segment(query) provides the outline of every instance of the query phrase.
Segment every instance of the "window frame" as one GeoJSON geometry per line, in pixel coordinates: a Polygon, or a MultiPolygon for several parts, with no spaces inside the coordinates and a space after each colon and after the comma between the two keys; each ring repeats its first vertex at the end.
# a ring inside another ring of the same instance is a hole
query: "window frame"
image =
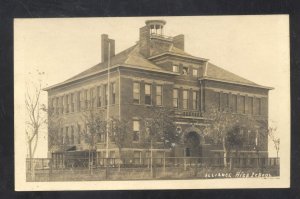
{"type": "Polygon", "coordinates": [[[192,104],[192,108],[193,110],[197,110],[198,108],[198,92],[196,91],[192,91],[192,99],[193,103],[192,104]],[[194,98],[195,95],[195,100],[194,98]]]}
{"type": "Polygon", "coordinates": [[[145,92],[144,101],[145,105],[152,105],[152,84],[146,83],[145,84],[144,89],[145,87],[145,92]],[[146,87],[149,86],[149,94],[146,94],[146,87]],[[151,103],[147,103],[148,100],[151,100],[149,102],[151,103]],[[149,99],[146,98],[149,97],[149,99]]]}
{"type": "Polygon", "coordinates": [[[133,82],[133,103],[136,104],[140,104],[141,100],[141,91],[140,93],[141,89],[141,85],[140,82],[133,82]],[[137,90],[135,90],[135,85],[139,85],[138,86],[137,90]],[[138,99],[135,98],[135,95],[139,96],[138,97],[138,99]],[[137,91],[139,92],[134,92],[137,91]]]}
{"type": "Polygon", "coordinates": [[[173,65],[172,68],[172,72],[177,73],[179,73],[179,66],[177,65],[173,65]]]}
{"type": "Polygon", "coordinates": [[[102,91],[101,86],[97,86],[97,107],[101,107],[102,105],[102,98],[101,100],[102,96],[102,92],[101,94],[102,91]]]}
{"type": "Polygon", "coordinates": [[[111,84],[111,96],[112,96],[111,100],[111,104],[114,104],[112,105],[116,104],[116,84],[117,83],[113,82],[111,84]]]}
{"type": "Polygon", "coordinates": [[[134,141],[132,142],[140,142],[140,120],[133,120],[132,123],[133,136],[132,140],[134,141]],[[135,122],[136,122],[138,129],[135,129],[135,122]],[[137,139],[138,137],[137,141],[135,138],[137,134],[137,139]]]}
{"type": "Polygon", "coordinates": [[[179,108],[179,89],[177,88],[173,88],[172,97],[172,104],[173,108],[179,108]],[[176,98],[174,96],[174,91],[176,91],[176,98]],[[176,100],[176,107],[175,105],[174,107],[174,102],[175,102],[174,100],[176,100]]]}
{"type": "Polygon", "coordinates": [[[194,77],[198,77],[198,69],[194,68],[192,70],[192,76],[194,77]],[[195,71],[196,73],[197,74],[194,73],[195,71]]]}
{"type": "Polygon", "coordinates": [[[163,106],[163,86],[161,85],[156,85],[156,104],[158,106],[163,106]],[[158,93],[158,88],[160,88],[160,93],[158,93]],[[159,98],[160,100],[160,104],[157,103],[158,101],[159,98]]]}
{"type": "Polygon", "coordinates": [[[189,108],[189,90],[183,90],[182,96],[183,98],[182,97],[183,101],[182,106],[183,104],[182,108],[186,110],[190,109],[189,108]],[[186,98],[185,100],[184,95],[186,92],[186,98]],[[186,104],[186,108],[185,106],[186,104]]]}
{"type": "Polygon", "coordinates": [[[189,67],[185,66],[183,66],[182,69],[182,75],[188,76],[189,74],[189,67]],[[187,69],[186,72],[186,74],[184,73],[185,69],[187,69]]]}

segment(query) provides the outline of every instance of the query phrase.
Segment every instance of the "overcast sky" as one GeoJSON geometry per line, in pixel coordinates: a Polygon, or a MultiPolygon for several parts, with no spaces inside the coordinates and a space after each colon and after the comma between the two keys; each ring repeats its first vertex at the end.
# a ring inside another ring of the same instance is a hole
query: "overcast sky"
{"type": "MultiPolygon", "coordinates": [[[[276,122],[281,136],[282,153],[289,149],[289,117],[290,113],[289,100],[289,24],[287,15],[272,15],[267,16],[228,16],[184,17],[114,18],[75,18],[53,19],[16,19],[15,24],[15,74],[24,78],[33,77],[26,74],[34,72],[36,69],[45,72],[44,84],[49,86],[61,82],[101,61],[101,34],[108,34],[110,38],[115,39],[117,53],[135,44],[139,38],[139,30],[147,19],[163,19],[167,21],[165,28],[165,35],[172,36],[180,34],[185,34],[185,51],[193,55],[205,58],[209,58],[210,62],[245,78],[265,86],[274,87],[269,96],[269,115],[271,120],[276,122]]],[[[46,136],[42,137],[39,148],[39,156],[45,155],[47,150],[46,145],[46,136]]],[[[271,155],[274,155],[273,145],[270,149],[271,155]]],[[[47,104],[47,98],[44,94],[43,101],[47,104]]]]}

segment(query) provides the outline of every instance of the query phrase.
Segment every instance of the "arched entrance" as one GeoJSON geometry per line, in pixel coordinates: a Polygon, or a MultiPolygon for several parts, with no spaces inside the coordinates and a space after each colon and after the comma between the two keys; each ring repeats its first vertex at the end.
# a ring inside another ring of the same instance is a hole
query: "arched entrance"
{"type": "Polygon", "coordinates": [[[193,126],[186,129],[185,130],[183,135],[184,135],[183,139],[184,143],[184,155],[187,157],[202,157],[203,155],[203,144],[205,143],[204,136],[200,129],[194,126],[193,126]]]}
{"type": "Polygon", "coordinates": [[[187,133],[184,138],[185,153],[185,157],[197,157],[202,156],[201,138],[197,132],[193,131],[187,133]]]}

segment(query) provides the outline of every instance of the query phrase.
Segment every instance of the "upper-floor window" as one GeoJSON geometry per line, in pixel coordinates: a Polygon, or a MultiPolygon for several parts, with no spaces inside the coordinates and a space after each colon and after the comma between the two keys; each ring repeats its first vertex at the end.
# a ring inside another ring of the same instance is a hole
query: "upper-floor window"
{"type": "Polygon", "coordinates": [[[66,95],[66,113],[69,113],[69,95],[66,95]]]}
{"type": "Polygon", "coordinates": [[[233,94],[232,95],[232,110],[235,114],[237,111],[237,95],[233,94]]]}
{"type": "Polygon", "coordinates": [[[89,108],[88,107],[88,102],[89,104],[88,99],[89,99],[88,90],[85,90],[84,95],[85,109],[89,108]]]}
{"type": "Polygon", "coordinates": [[[74,112],[75,102],[74,94],[72,92],[71,97],[71,112],[74,112]]]}
{"type": "Polygon", "coordinates": [[[161,85],[157,85],[156,88],[156,105],[161,106],[162,104],[162,86],[161,85]]]}
{"type": "Polygon", "coordinates": [[[240,96],[240,112],[244,114],[245,114],[245,96],[240,96]]]}
{"type": "Polygon", "coordinates": [[[197,98],[198,100],[197,93],[196,91],[193,91],[193,108],[195,111],[198,107],[198,106],[197,100],[198,102],[197,98]]]}
{"type": "Polygon", "coordinates": [[[116,95],[116,85],[114,81],[112,84],[111,82],[112,94],[112,101],[111,99],[113,105],[114,103],[115,105],[116,95]]]}
{"type": "Polygon", "coordinates": [[[249,114],[253,114],[253,97],[249,97],[248,100],[248,112],[249,114]]]}
{"type": "Polygon", "coordinates": [[[173,72],[174,72],[178,73],[179,71],[179,66],[177,65],[173,65],[173,72]]]}
{"type": "Polygon", "coordinates": [[[133,103],[135,103],[139,104],[140,102],[140,83],[136,82],[134,82],[133,85],[133,103]]]}
{"type": "Polygon", "coordinates": [[[104,87],[105,103],[106,107],[108,104],[108,93],[107,84],[105,84],[104,87]]]}
{"type": "Polygon", "coordinates": [[[188,75],[188,67],[183,67],[182,74],[184,75],[188,75]]]}
{"type": "Polygon", "coordinates": [[[102,102],[101,97],[102,97],[101,92],[101,88],[99,85],[97,88],[97,95],[98,93],[97,100],[97,107],[101,107],[101,100],[102,102]]]}
{"type": "Polygon", "coordinates": [[[59,98],[57,97],[55,101],[56,101],[55,106],[56,104],[56,114],[59,114],[60,109],[59,111],[60,108],[59,103],[59,98]]]}
{"type": "Polygon", "coordinates": [[[183,93],[183,109],[188,109],[188,90],[184,90],[183,93]]]}
{"type": "Polygon", "coordinates": [[[252,114],[257,115],[261,115],[261,99],[259,98],[255,98],[254,103],[255,101],[254,106],[254,113],[252,114]]]}
{"type": "Polygon", "coordinates": [[[192,73],[194,77],[197,77],[198,75],[198,70],[197,69],[193,69],[193,73],[192,73]]]}
{"type": "Polygon", "coordinates": [[[93,107],[94,107],[95,99],[96,95],[95,94],[95,90],[96,89],[92,88],[90,90],[90,106],[93,107]]]}
{"type": "Polygon", "coordinates": [[[140,121],[136,120],[133,120],[133,141],[138,142],[140,139],[140,121]]]}
{"type": "Polygon", "coordinates": [[[151,105],[152,98],[151,93],[151,84],[145,84],[145,104],[150,105],[151,105]]]}
{"type": "Polygon", "coordinates": [[[173,89],[173,106],[174,108],[178,108],[178,89],[173,89]]]}

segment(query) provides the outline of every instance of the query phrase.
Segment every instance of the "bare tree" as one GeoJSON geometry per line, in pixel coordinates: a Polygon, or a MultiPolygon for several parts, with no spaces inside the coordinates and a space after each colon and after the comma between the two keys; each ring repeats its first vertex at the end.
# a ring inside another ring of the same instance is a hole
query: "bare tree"
{"type": "Polygon", "coordinates": [[[280,139],[278,135],[278,131],[276,126],[270,126],[268,129],[268,134],[270,138],[273,143],[274,147],[276,151],[276,155],[277,159],[279,157],[280,143],[280,139]]]}
{"type": "MultiPolygon", "coordinates": [[[[174,122],[174,118],[172,117],[174,114],[173,109],[166,107],[148,107],[147,114],[147,118],[144,118],[145,124],[145,133],[146,131],[145,140],[145,144],[149,146],[150,152],[150,165],[152,175],[153,173],[153,142],[157,141],[162,142],[163,142],[164,146],[164,148],[173,146],[174,144],[179,142],[180,138],[177,134],[176,128],[174,122]]],[[[164,154],[164,162],[165,160],[165,152],[164,154]]]]}
{"type": "Polygon", "coordinates": [[[89,107],[82,115],[82,120],[85,126],[82,131],[82,136],[84,139],[85,143],[87,143],[89,147],[89,158],[88,162],[90,171],[92,174],[92,167],[94,163],[94,153],[97,149],[96,147],[97,139],[101,134],[105,134],[107,122],[104,119],[104,114],[102,110],[99,110],[92,107],[89,107]]]}
{"type": "Polygon", "coordinates": [[[42,127],[46,122],[45,115],[46,106],[45,105],[41,103],[42,87],[42,82],[40,78],[44,73],[42,72],[37,71],[38,75],[38,81],[33,81],[27,82],[26,86],[27,88],[25,95],[26,115],[27,113],[26,122],[26,127],[25,129],[28,148],[28,152],[30,164],[31,172],[31,177],[34,178],[34,165],[33,158],[34,158],[38,143],[40,131],[42,127]]]}
{"type": "Polygon", "coordinates": [[[109,132],[110,140],[112,140],[117,146],[119,150],[119,158],[122,159],[122,148],[124,148],[125,147],[129,129],[130,129],[131,122],[127,120],[122,120],[113,117],[111,120],[111,127],[109,132]]]}
{"type": "Polygon", "coordinates": [[[205,132],[208,136],[212,137],[215,143],[222,143],[222,145],[224,153],[224,166],[227,167],[227,162],[228,154],[229,150],[227,141],[228,133],[235,125],[238,121],[238,119],[235,114],[232,114],[230,109],[228,108],[221,110],[217,108],[213,107],[209,107],[207,111],[204,113],[204,117],[209,120],[209,125],[206,127],[205,132]]]}

